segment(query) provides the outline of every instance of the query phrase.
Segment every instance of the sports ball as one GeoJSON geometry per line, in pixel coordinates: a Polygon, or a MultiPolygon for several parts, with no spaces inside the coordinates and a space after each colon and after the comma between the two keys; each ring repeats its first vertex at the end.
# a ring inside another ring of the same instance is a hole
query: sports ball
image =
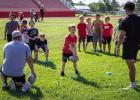
{"type": "Polygon", "coordinates": [[[36,81],[36,77],[31,73],[30,75],[29,73],[28,81],[32,84],[36,81]]]}
{"type": "Polygon", "coordinates": [[[69,60],[73,62],[77,62],[78,60],[79,59],[75,56],[71,56],[70,55],[69,60]]]}

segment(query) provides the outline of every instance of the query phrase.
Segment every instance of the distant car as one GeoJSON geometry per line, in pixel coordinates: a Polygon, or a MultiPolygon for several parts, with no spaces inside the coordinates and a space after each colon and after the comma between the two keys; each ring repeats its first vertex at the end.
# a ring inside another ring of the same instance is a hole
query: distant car
{"type": "Polygon", "coordinates": [[[85,16],[93,16],[94,12],[93,12],[86,10],[75,10],[76,14],[81,14],[85,16]]]}

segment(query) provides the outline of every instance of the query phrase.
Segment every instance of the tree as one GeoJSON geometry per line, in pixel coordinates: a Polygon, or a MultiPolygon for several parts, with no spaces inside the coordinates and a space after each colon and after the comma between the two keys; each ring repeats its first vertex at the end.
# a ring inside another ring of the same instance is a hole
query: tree
{"type": "Polygon", "coordinates": [[[140,0],[134,0],[134,1],[136,5],[136,10],[139,11],[140,11],[140,0]]]}
{"type": "Polygon", "coordinates": [[[96,12],[101,12],[99,11],[104,12],[105,12],[106,8],[105,10],[105,4],[101,2],[97,2],[99,3],[93,3],[89,4],[89,8],[90,6],[91,11],[96,12]]]}

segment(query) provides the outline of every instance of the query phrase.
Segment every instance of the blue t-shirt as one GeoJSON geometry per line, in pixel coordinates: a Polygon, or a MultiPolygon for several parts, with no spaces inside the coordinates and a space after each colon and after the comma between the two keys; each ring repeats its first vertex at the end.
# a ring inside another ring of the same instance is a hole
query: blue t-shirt
{"type": "Polygon", "coordinates": [[[31,56],[31,52],[29,46],[26,44],[20,41],[14,41],[7,43],[4,47],[4,60],[2,68],[2,72],[6,75],[9,76],[18,77],[23,75],[24,74],[23,69],[24,71],[24,68],[27,58],[31,56]]]}

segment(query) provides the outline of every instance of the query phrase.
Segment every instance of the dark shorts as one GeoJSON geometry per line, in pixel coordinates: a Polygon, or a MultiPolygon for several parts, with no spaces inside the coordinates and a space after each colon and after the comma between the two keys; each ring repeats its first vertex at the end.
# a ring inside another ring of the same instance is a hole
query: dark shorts
{"type": "Polygon", "coordinates": [[[132,59],[136,60],[138,51],[139,50],[139,46],[137,45],[132,45],[130,46],[129,44],[129,46],[125,44],[123,44],[123,49],[122,58],[125,59],[132,59]]]}
{"type": "Polygon", "coordinates": [[[87,37],[79,37],[79,42],[85,42],[86,38],[87,37]]]}
{"type": "Polygon", "coordinates": [[[69,61],[69,57],[74,55],[72,53],[68,54],[69,53],[63,53],[62,56],[62,60],[63,62],[67,62],[68,59],[69,61]]]}
{"type": "MultiPolygon", "coordinates": [[[[43,48],[42,49],[45,53],[47,50],[46,46],[44,45],[37,45],[38,50],[39,48],[43,48]]],[[[37,50],[34,51],[39,52],[37,50]]]]}
{"type": "Polygon", "coordinates": [[[11,34],[7,34],[7,42],[11,42],[12,40],[12,35],[11,34]]]}
{"type": "Polygon", "coordinates": [[[35,43],[31,42],[33,43],[29,43],[29,46],[31,51],[35,50],[35,43]]]}
{"type": "Polygon", "coordinates": [[[99,40],[100,44],[102,41],[102,35],[99,33],[93,33],[93,42],[97,43],[99,40]]]}
{"type": "Polygon", "coordinates": [[[87,34],[87,42],[93,42],[93,36],[88,36],[87,34]]]}
{"type": "Polygon", "coordinates": [[[6,78],[13,78],[11,79],[15,82],[20,82],[24,84],[26,82],[25,75],[17,77],[14,77],[6,75],[1,71],[0,73],[1,73],[6,80],[8,79],[6,78]]]}
{"type": "Polygon", "coordinates": [[[104,45],[105,44],[107,44],[105,43],[110,44],[111,43],[112,37],[103,37],[103,41],[102,39],[104,45]]]}

